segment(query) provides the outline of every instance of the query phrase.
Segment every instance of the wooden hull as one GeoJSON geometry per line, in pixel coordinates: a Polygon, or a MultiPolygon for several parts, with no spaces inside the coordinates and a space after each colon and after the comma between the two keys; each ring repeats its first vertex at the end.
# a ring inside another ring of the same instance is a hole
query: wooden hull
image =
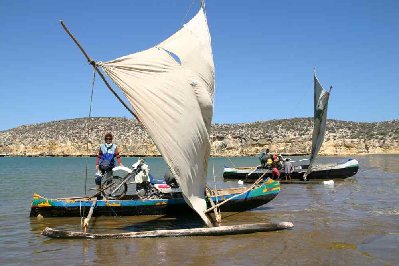
{"type": "MultiPolygon", "coordinates": [[[[337,179],[344,179],[353,176],[358,172],[359,166],[357,160],[349,160],[346,162],[341,164],[333,165],[328,165],[317,168],[307,176],[307,180],[312,180],[316,179],[320,180],[337,179]]],[[[225,168],[222,176],[226,179],[254,180],[256,180],[265,173],[265,177],[271,177],[272,174],[270,169],[261,168],[254,170],[254,168],[245,167],[237,168],[225,168]]],[[[302,167],[296,167],[292,175],[292,180],[302,180],[305,173],[307,169],[307,165],[303,165],[302,167]]],[[[285,179],[285,174],[284,170],[280,171],[281,174],[280,179],[285,179]]]]}
{"type": "MultiPolygon", "coordinates": [[[[194,212],[186,203],[182,197],[178,197],[169,199],[139,199],[131,195],[125,199],[119,200],[98,200],[92,216],[112,216],[157,215],[173,215],[190,214],[194,212]]],[[[80,217],[84,209],[87,212],[93,202],[86,198],[76,198],[48,199],[35,193],[32,202],[30,216],[33,217],[40,215],[44,217],[80,217]]],[[[278,181],[274,181],[270,179],[266,179],[262,185],[233,199],[221,206],[221,212],[239,212],[249,210],[265,204],[274,199],[280,191],[280,185],[278,181]]],[[[211,198],[215,203],[227,199],[243,192],[247,189],[244,187],[240,188],[219,190],[217,196],[211,198]]],[[[208,198],[208,207],[211,207],[211,205],[208,198]]]]}

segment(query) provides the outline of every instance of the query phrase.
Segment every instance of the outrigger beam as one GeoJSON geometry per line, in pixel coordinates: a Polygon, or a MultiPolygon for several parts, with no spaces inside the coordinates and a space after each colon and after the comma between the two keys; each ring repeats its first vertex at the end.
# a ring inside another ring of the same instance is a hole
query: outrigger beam
{"type": "Polygon", "coordinates": [[[60,20],[60,22],[62,26],[65,31],[71,38],[75,43],[83,54],[89,63],[91,65],[92,65],[95,70],[99,75],[104,82],[107,87],[122,104],[137,120],[137,121],[141,121],[140,120],[130,107],[123,101],[120,97],[113,89],[105,78],[103,74],[99,69],[97,66],[96,62],[90,58],[83,48],[77,40],[68,29],[62,20],[60,20]]]}
{"type": "Polygon", "coordinates": [[[89,223],[93,213],[95,207],[97,202],[97,198],[96,197],[93,201],[91,208],[90,208],[88,216],[82,221],[82,226],[84,233],[86,233],[89,226],[89,223]]]}

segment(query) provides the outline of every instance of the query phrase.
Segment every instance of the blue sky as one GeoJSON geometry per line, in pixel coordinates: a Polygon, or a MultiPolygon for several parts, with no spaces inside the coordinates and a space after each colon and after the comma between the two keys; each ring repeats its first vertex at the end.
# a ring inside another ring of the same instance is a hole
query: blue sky
{"type": "MultiPolygon", "coordinates": [[[[298,117],[310,117],[313,113],[313,68],[316,67],[319,80],[324,87],[333,86],[329,107],[329,118],[353,121],[385,121],[399,118],[399,1],[394,0],[300,1],[233,1],[210,0],[206,2],[216,70],[216,91],[213,123],[234,123],[298,117]]],[[[105,61],[148,48],[160,42],[176,31],[195,14],[199,7],[199,1],[186,0],[88,1],[55,1],[51,0],[29,1],[0,0],[0,80],[1,106],[0,131],[21,125],[88,116],[92,74],[92,70],[75,45],[64,32],[59,23],[61,18],[95,61],[105,61]]],[[[97,77],[93,105],[93,116],[131,116],[97,77]]]]}

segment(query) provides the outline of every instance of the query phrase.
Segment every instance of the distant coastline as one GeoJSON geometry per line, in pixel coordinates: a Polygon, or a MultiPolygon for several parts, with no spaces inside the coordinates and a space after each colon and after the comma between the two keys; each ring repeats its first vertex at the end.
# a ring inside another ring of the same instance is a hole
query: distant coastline
{"type": "MultiPolygon", "coordinates": [[[[9,158],[15,157],[36,158],[47,158],[51,157],[58,158],[83,158],[85,157],[94,158],[98,156],[93,154],[91,155],[36,155],[18,155],[0,154],[0,157],[9,158]]],[[[332,156],[341,157],[351,156],[380,155],[399,155],[399,152],[394,152],[392,153],[371,153],[363,154],[365,153],[353,154],[321,154],[317,155],[320,157],[327,156],[332,156]]],[[[163,156],[159,155],[121,155],[122,158],[136,158],[141,157],[154,158],[158,158],[163,156]]],[[[225,157],[231,157],[229,158],[236,157],[255,157],[259,155],[257,154],[247,155],[221,156],[217,155],[213,155],[211,154],[210,158],[220,157],[224,158],[225,157]]],[[[309,154],[284,154],[284,153],[280,155],[282,155],[286,157],[289,156],[289,157],[294,156],[309,156],[309,154]]]]}
{"type": "MultiPolygon", "coordinates": [[[[97,118],[78,118],[23,126],[0,132],[0,157],[16,156],[37,157],[71,157],[94,156],[106,132],[112,132],[115,137],[115,143],[119,145],[122,156],[137,157],[156,157],[161,155],[141,124],[126,118],[99,117],[97,118]],[[87,134],[88,128],[90,133],[88,139],[87,134]]],[[[295,118],[291,119],[285,119],[235,124],[213,124],[210,138],[211,144],[211,157],[255,156],[262,150],[268,147],[271,151],[292,156],[309,154],[311,143],[311,137],[314,121],[310,118],[295,118]]],[[[399,154],[399,120],[369,123],[363,123],[346,121],[328,120],[326,136],[319,155],[353,155],[376,154],[399,154]]]]}

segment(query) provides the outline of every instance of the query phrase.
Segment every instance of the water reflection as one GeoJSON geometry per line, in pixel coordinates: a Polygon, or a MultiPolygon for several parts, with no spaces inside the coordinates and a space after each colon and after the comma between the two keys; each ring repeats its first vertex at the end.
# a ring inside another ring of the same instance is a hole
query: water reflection
{"type": "MultiPolygon", "coordinates": [[[[399,217],[399,155],[355,156],[360,164],[360,170],[355,177],[338,182],[331,186],[320,184],[296,185],[282,185],[280,194],[271,202],[252,211],[241,213],[222,213],[223,223],[227,225],[233,224],[275,221],[292,221],[295,225],[294,230],[233,236],[133,239],[73,240],[48,239],[40,234],[46,226],[69,230],[80,230],[80,218],[45,218],[41,220],[28,217],[31,198],[34,191],[49,196],[66,196],[82,194],[84,166],[84,158],[0,158],[0,179],[3,183],[0,189],[0,234],[0,261],[6,265],[53,265],[59,263],[67,265],[120,264],[202,265],[296,265],[399,265],[399,255],[397,251],[399,239],[398,221],[399,217]]],[[[126,232],[143,230],[188,228],[201,226],[201,219],[178,218],[159,216],[144,216],[140,217],[103,217],[93,218],[92,231],[99,233],[126,232]]],[[[223,166],[231,164],[226,158],[211,158],[208,181],[213,185],[213,176],[212,165],[215,165],[215,178],[218,186],[237,186],[236,182],[224,182],[222,178],[223,166]]],[[[253,157],[231,158],[232,162],[237,165],[257,165],[257,158],[253,157]]],[[[154,157],[151,161],[152,170],[160,167],[159,175],[163,174],[164,161],[154,157]]],[[[323,162],[342,161],[343,157],[320,157],[323,162]]]]}
{"type": "Polygon", "coordinates": [[[367,156],[360,156],[361,160],[365,162],[364,165],[368,167],[367,168],[371,167],[372,168],[374,167],[379,168],[386,172],[395,173],[399,173],[399,156],[397,155],[369,155],[367,156]]]}

